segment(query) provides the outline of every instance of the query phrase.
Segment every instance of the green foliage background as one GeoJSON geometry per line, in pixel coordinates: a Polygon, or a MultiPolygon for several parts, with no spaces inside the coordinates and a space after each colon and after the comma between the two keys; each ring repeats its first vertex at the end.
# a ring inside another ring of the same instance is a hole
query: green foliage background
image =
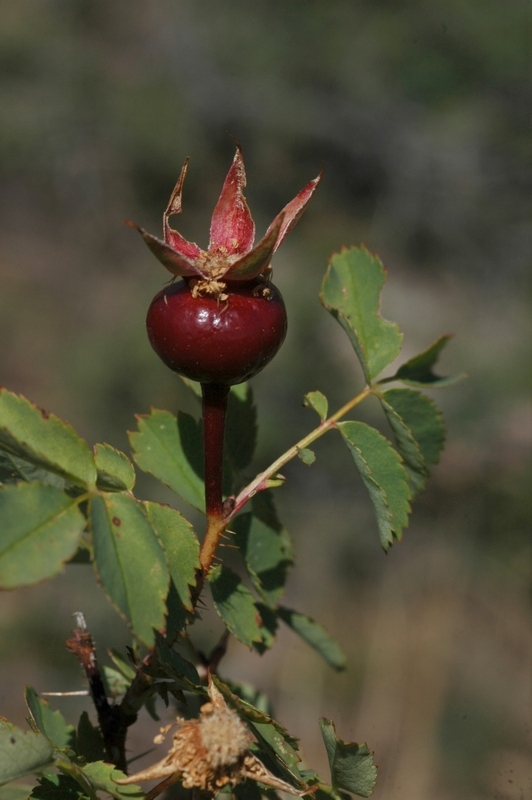
{"type": "MultiPolygon", "coordinates": [[[[151,352],[142,323],[149,301],[167,275],[122,220],[130,217],[155,233],[185,155],[191,158],[179,230],[205,246],[210,215],[234,151],[228,131],[242,143],[248,174],[248,198],[260,234],[284,204],[324,165],[325,178],[308,212],[274,260],[274,277],[290,309],[290,335],[278,359],[254,381],[261,422],[257,466],[266,464],[316,423],[313,412],[300,406],[307,391],[322,390],[336,407],[364,385],[348,341],[316,299],[328,257],[344,244],[364,242],[389,268],[383,315],[401,323],[413,356],[446,330],[457,334],[443,358],[442,373],[469,371],[469,381],[438,396],[448,424],[448,445],[401,545],[382,556],[362,484],[354,490],[351,458],[327,437],[315,447],[320,459],[310,470],[298,461],[287,468],[287,485],[278,497],[283,519],[295,539],[296,565],[286,602],[320,620],[347,647],[348,672],[334,676],[287,630],[263,660],[236,645],[223,664],[228,677],[254,679],[274,699],[277,717],[299,736],[310,763],[324,764],[316,717],[334,718],[342,738],[369,741],[381,770],[376,800],[485,800],[521,797],[532,768],[526,745],[527,705],[530,474],[528,273],[530,254],[529,49],[530,7],[516,0],[398,0],[286,0],[282,3],[242,0],[52,0],[3,2],[0,36],[0,157],[1,383],[71,422],[90,443],[103,440],[126,451],[134,414],[156,408],[195,410],[180,385],[151,352]]],[[[76,662],[63,650],[72,612],[83,609],[100,648],[120,645],[111,634],[107,607],[85,566],[72,566],[57,582],[0,596],[0,714],[23,723],[22,682],[43,691],[80,689],[83,684],[76,662]]],[[[130,748],[140,750],[158,728],[147,719],[130,748]]],[[[86,700],[63,700],[62,713],[77,717],[86,700]]],[[[386,429],[375,402],[363,418],[386,429]]]]}

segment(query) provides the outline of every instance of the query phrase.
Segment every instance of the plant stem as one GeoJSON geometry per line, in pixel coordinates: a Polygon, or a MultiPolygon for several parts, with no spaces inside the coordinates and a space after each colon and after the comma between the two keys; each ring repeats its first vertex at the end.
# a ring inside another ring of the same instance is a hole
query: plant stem
{"type": "Polygon", "coordinates": [[[369,386],[345,404],[327,420],[323,420],[321,424],[284,453],[254,479],[249,485],[244,488],[236,498],[231,514],[225,520],[225,524],[258,492],[266,489],[271,478],[275,476],[284,465],[297,456],[298,452],[306,448],[328,431],[335,427],[338,421],[373,392],[373,388],[369,386]]]}
{"type": "Polygon", "coordinates": [[[207,522],[207,529],[200,553],[200,560],[203,576],[209,571],[217,544],[225,526],[223,519],[223,497],[222,492],[224,437],[225,422],[229,390],[229,386],[213,383],[206,383],[201,385],[202,391],[205,492],[205,499],[207,522]]]}

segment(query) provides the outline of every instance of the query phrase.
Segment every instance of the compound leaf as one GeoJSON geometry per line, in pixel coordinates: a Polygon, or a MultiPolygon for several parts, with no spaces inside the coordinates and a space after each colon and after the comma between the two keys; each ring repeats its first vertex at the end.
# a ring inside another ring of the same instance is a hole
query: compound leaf
{"type": "Polygon", "coordinates": [[[208,576],[215,608],[228,629],[238,640],[250,647],[256,642],[261,642],[263,638],[261,627],[261,619],[253,596],[237,574],[229,568],[221,564],[212,569],[208,576]]]}
{"type": "Polygon", "coordinates": [[[90,505],[90,518],[94,552],[94,565],[103,588],[110,601],[130,624],[136,637],[149,647],[155,642],[154,630],[161,631],[165,625],[165,598],[168,592],[169,574],[164,552],[144,512],[141,504],[128,494],[103,494],[93,496],[90,505]]]}
{"type": "Polygon", "coordinates": [[[385,270],[380,260],[363,247],[352,247],[333,255],[323,281],[320,297],[321,302],[346,331],[361,363],[367,383],[370,384],[400,353],[403,335],[396,324],[383,319],[380,313],[380,296],[385,280],[385,270]]]}
{"type": "Polygon", "coordinates": [[[252,511],[238,516],[233,525],[237,544],[244,559],[246,569],[254,586],[268,605],[274,607],[284,593],[287,577],[293,562],[293,550],[289,534],[278,519],[270,492],[262,492],[253,498],[251,506],[252,511]]]}
{"type": "Polygon", "coordinates": [[[417,494],[424,486],[431,466],[438,463],[440,453],[443,448],[445,439],[445,428],[441,414],[432,399],[413,389],[392,389],[378,395],[394,434],[398,450],[402,457],[409,475],[413,492],[417,494]]]}
{"type": "Polygon", "coordinates": [[[0,527],[2,534],[0,541],[0,587],[6,589],[33,584],[53,576],[62,570],[65,563],[76,553],[81,535],[85,526],[85,519],[81,513],[75,500],[56,488],[39,483],[22,483],[0,488],[0,527]]]}
{"type": "Polygon", "coordinates": [[[421,353],[401,365],[393,377],[386,379],[387,381],[398,380],[413,386],[432,388],[441,388],[452,384],[465,377],[465,373],[449,377],[443,377],[436,375],[433,371],[433,367],[438,360],[441,351],[452,337],[452,335],[442,335],[431,346],[421,353]]]}
{"type": "Polygon", "coordinates": [[[369,750],[366,744],[359,744],[352,742],[345,742],[338,738],[333,721],[322,718],[320,722],[320,728],[327,752],[331,773],[332,789],[336,792],[343,789],[363,797],[369,797],[372,793],[376,783],[377,769],[373,762],[373,755],[369,750]]]}
{"type": "Polygon", "coordinates": [[[338,643],[328,634],[324,627],[306,615],[282,606],[277,609],[278,617],[284,621],[288,626],[308,644],[319,653],[330,666],[339,671],[346,669],[346,657],[338,643]]]}
{"type": "Polygon", "coordinates": [[[41,735],[32,731],[23,731],[0,718],[0,785],[20,778],[39,770],[53,762],[54,758],[54,749],[48,739],[41,735]]]}
{"type": "Polygon", "coordinates": [[[77,435],[73,428],[54,415],[44,411],[25,398],[0,388],[0,447],[18,457],[84,487],[94,487],[96,480],[96,470],[93,458],[86,442],[77,435]]]}
{"type": "Polygon", "coordinates": [[[122,452],[105,443],[97,443],[94,448],[95,454],[95,462],[98,473],[97,482],[98,488],[110,491],[131,491],[135,483],[135,473],[133,465],[127,456],[122,452]]]}
{"type": "Polygon", "coordinates": [[[129,439],[134,455],[134,460],[141,469],[151,474],[166,485],[188,503],[199,510],[204,510],[203,463],[201,431],[199,424],[189,415],[179,411],[177,418],[170,412],[152,409],[150,415],[137,415],[138,431],[129,433],[129,439]]]}
{"type": "Polygon", "coordinates": [[[408,482],[408,475],[398,454],[387,439],[375,429],[361,422],[355,421],[338,422],[338,427],[346,443],[357,468],[370,496],[375,511],[382,546],[386,550],[391,546],[394,537],[400,540],[403,527],[407,527],[410,508],[409,501],[411,494],[408,482]]]}
{"type": "Polygon", "coordinates": [[[52,711],[47,700],[40,698],[32,687],[26,687],[25,694],[26,703],[32,719],[35,725],[42,734],[50,741],[53,746],[59,750],[63,750],[67,748],[73,748],[75,744],[75,730],[73,726],[67,724],[63,716],[59,711],[52,711]]]}

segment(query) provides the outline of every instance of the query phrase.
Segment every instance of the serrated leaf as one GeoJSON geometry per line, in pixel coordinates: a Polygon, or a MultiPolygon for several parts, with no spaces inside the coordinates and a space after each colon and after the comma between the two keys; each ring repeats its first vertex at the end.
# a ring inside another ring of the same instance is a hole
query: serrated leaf
{"type": "Polygon", "coordinates": [[[278,623],[276,610],[260,602],[255,603],[259,615],[262,638],[260,642],[255,642],[253,646],[256,651],[262,654],[274,644],[278,627],[278,623]]]}
{"type": "Polygon", "coordinates": [[[257,411],[254,403],[252,390],[248,383],[244,383],[231,387],[228,402],[225,429],[225,455],[234,473],[239,473],[251,463],[254,455],[257,442],[257,411]]]}
{"type": "Polygon", "coordinates": [[[346,656],[339,645],[327,632],[324,627],[306,615],[282,606],[280,606],[277,611],[278,617],[282,620],[298,635],[308,644],[319,653],[330,666],[339,671],[346,669],[346,656]]]}
{"type": "Polygon", "coordinates": [[[97,789],[105,791],[117,800],[121,800],[124,798],[138,798],[141,800],[145,797],[145,793],[140,786],[134,784],[128,785],[120,785],[116,784],[114,779],[123,779],[127,776],[113,765],[102,761],[85,764],[80,770],[81,774],[97,789]]]}
{"type": "Polygon", "coordinates": [[[232,693],[262,713],[271,716],[270,702],[266,694],[249,683],[240,681],[238,682],[225,679],[224,682],[228,687],[232,693]]]}
{"type": "Polygon", "coordinates": [[[176,510],[167,505],[163,505],[153,502],[145,502],[144,504],[150,524],[161,542],[166,553],[171,577],[182,603],[186,609],[192,612],[191,589],[196,585],[197,577],[197,572],[200,568],[199,557],[199,543],[196,535],[190,523],[176,510]]]}
{"type": "Polygon", "coordinates": [[[77,501],[54,487],[38,483],[21,484],[0,488],[0,529],[2,533],[0,540],[0,588],[8,589],[33,584],[51,577],[61,571],[66,563],[76,552],[85,524],[85,519],[79,510],[77,501]]]}
{"type": "Polygon", "coordinates": [[[96,470],[92,455],[85,441],[76,434],[73,428],[54,415],[40,409],[25,398],[10,392],[5,389],[0,389],[0,447],[20,458],[84,487],[94,487],[96,479],[96,470]]]}
{"type": "Polygon", "coordinates": [[[16,784],[8,784],[0,787],[0,800],[28,800],[32,792],[32,786],[28,784],[16,784]]]}
{"type": "Polygon", "coordinates": [[[220,564],[210,571],[208,577],[214,604],[217,612],[230,632],[240,641],[250,647],[256,642],[262,641],[261,620],[254,598],[239,576],[229,568],[220,564]]]}
{"type": "Polygon", "coordinates": [[[177,418],[169,412],[153,409],[149,415],[137,416],[138,432],[129,432],[129,439],[134,455],[134,460],[141,469],[151,474],[167,486],[189,504],[200,510],[204,510],[203,458],[201,426],[189,415],[179,411],[177,418]]]}
{"type": "Polygon", "coordinates": [[[153,645],[155,638],[154,630],[163,631],[165,624],[165,600],[169,584],[169,575],[164,552],[139,502],[126,494],[103,494],[92,497],[90,504],[90,519],[94,551],[94,565],[103,588],[112,604],[130,624],[136,637],[149,647],[153,645]]]}
{"type": "Polygon", "coordinates": [[[218,678],[213,676],[214,683],[224,696],[229,705],[234,708],[254,732],[261,747],[261,757],[276,773],[280,770],[284,778],[300,784],[301,776],[298,766],[300,759],[298,752],[298,740],[291,736],[283,726],[268,715],[232,692],[229,687],[218,678]]]}
{"type": "Polygon", "coordinates": [[[49,741],[43,735],[30,731],[23,731],[0,718],[0,785],[13,781],[37,771],[52,763],[54,759],[54,749],[49,741]]]}
{"type": "Polygon", "coordinates": [[[380,296],[386,277],[382,262],[363,247],[352,247],[333,255],[323,281],[320,297],[321,302],[346,331],[361,363],[366,380],[370,384],[400,353],[403,336],[397,324],[384,320],[380,313],[380,296]]]}
{"type": "Polygon", "coordinates": [[[153,669],[148,668],[148,673],[154,677],[163,677],[174,680],[175,684],[175,688],[190,691],[205,691],[202,687],[201,680],[195,666],[178,652],[167,645],[165,641],[158,637],[156,648],[157,659],[153,669]]]}
{"type": "Polygon", "coordinates": [[[465,373],[449,377],[442,377],[437,375],[433,372],[433,368],[439,358],[442,349],[452,337],[452,335],[443,335],[436,340],[431,346],[421,353],[401,365],[393,377],[386,379],[387,381],[398,380],[413,386],[432,388],[441,388],[452,384],[466,377],[465,373]]]}
{"type": "Polygon", "coordinates": [[[32,687],[26,687],[25,692],[25,700],[32,719],[39,730],[51,743],[57,750],[63,750],[67,748],[74,748],[75,744],[75,730],[73,726],[67,724],[65,719],[58,710],[52,711],[49,702],[45,699],[41,699],[32,687]]]}
{"type": "Polygon", "coordinates": [[[397,447],[405,463],[414,493],[421,491],[429,474],[429,467],[437,463],[445,441],[445,429],[442,416],[432,399],[413,389],[392,389],[378,395],[396,440],[397,447]]]}
{"type": "Polygon", "coordinates": [[[338,422],[338,427],[346,443],[370,496],[375,512],[382,546],[386,550],[391,546],[394,537],[400,540],[403,528],[407,526],[410,509],[409,501],[411,496],[407,473],[398,454],[387,439],[375,429],[361,422],[355,421],[338,422]]]}
{"type": "Polygon", "coordinates": [[[97,485],[100,489],[112,491],[131,491],[135,484],[136,477],[133,465],[129,459],[125,454],[106,443],[97,443],[94,448],[95,456],[95,462],[98,474],[97,479],[97,485]]]}
{"type": "Polygon", "coordinates": [[[319,416],[322,422],[327,418],[328,410],[328,401],[324,394],[319,391],[314,391],[306,394],[304,398],[304,404],[305,406],[313,409],[319,416]]]}
{"type": "Polygon", "coordinates": [[[33,788],[30,797],[39,800],[80,800],[87,797],[86,793],[78,782],[74,778],[69,775],[61,774],[49,774],[39,779],[38,785],[33,788]]]}
{"type": "Polygon", "coordinates": [[[278,519],[271,494],[267,492],[262,492],[253,498],[251,506],[252,511],[239,515],[233,524],[235,539],[243,558],[247,571],[254,586],[268,605],[275,606],[279,599],[284,593],[287,577],[293,562],[293,550],[289,534],[278,519]]]}
{"type": "Polygon", "coordinates": [[[88,762],[96,761],[105,759],[106,755],[103,738],[100,730],[98,726],[94,726],[90,720],[86,711],[83,711],[79,720],[76,735],[76,753],[88,762]]]}
{"type": "Polygon", "coordinates": [[[48,471],[34,465],[3,450],[0,450],[0,486],[23,482],[35,482],[37,481],[51,485],[59,489],[64,489],[66,483],[64,479],[54,473],[48,471]]]}
{"type": "Polygon", "coordinates": [[[320,727],[327,753],[331,772],[332,786],[334,792],[343,789],[363,797],[369,797],[372,793],[376,783],[377,775],[377,769],[373,762],[373,755],[369,750],[366,744],[359,744],[352,742],[345,742],[337,736],[333,721],[321,718],[320,727]]]}

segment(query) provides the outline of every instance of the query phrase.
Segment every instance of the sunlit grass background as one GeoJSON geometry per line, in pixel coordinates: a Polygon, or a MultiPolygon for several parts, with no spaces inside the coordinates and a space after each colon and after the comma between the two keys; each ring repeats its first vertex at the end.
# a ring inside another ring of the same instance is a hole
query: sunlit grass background
{"type": "MultiPolygon", "coordinates": [[[[290,335],[279,357],[253,382],[262,423],[256,466],[265,465],[315,424],[300,402],[307,391],[319,389],[338,405],[362,387],[362,375],[347,339],[319,304],[317,295],[330,252],[362,242],[379,254],[389,271],[382,312],[403,326],[406,356],[425,348],[441,333],[456,333],[440,367],[445,374],[467,370],[469,380],[437,395],[449,427],[447,448],[400,544],[383,556],[368,501],[341,442],[322,440],[316,465],[291,464],[277,503],[296,544],[297,563],[288,588],[287,603],[318,618],[344,644],[350,660],[347,672],[336,676],[287,631],[263,659],[234,644],[222,664],[221,675],[252,681],[271,694],[278,718],[299,738],[307,762],[328,774],[316,719],[332,717],[342,738],[368,742],[381,769],[375,800],[516,800],[532,796],[530,666],[530,333],[529,274],[531,254],[530,5],[516,0],[379,0],[253,0],[52,0],[3,3],[0,33],[1,317],[0,383],[66,419],[91,443],[102,440],[128,450],[126,431],[151,405],[173,410],[190,399],[151,351],[144,332],[144,311],[168,276],[123,220],[130,217],[155,233],[184,157],[191,156],[180,231],[206,246],[210,215],[233,155],[232,133],[242,144],[248,173],[248,199],[261,235],[276,212],[324,166],[324,180],[307,213],[274,260],[274,276],[290,310],[290,335]]],[[[0,714],[22,725],[24,682],[40,691],[84,688],[79,666],[64,650],[73,611],[83,610],[100,649],[127,644],[127,631],[96,587],[88,567],[75,566],[52,583],[0,596],[0,714]]],[[[144,748],[158,726],[146,718],[130,740],[132,754],[144,748]]],[[[89,701],[55,701],[72,722],[89,701]]],[[[205,647],[214,642],[218,623],[207,614],[205,647]]],[[[360,414],[386,429],[376,407],[369,405],[360,414]]],[[[139,491],[155,491],[146,480],[139,491]]]]}

